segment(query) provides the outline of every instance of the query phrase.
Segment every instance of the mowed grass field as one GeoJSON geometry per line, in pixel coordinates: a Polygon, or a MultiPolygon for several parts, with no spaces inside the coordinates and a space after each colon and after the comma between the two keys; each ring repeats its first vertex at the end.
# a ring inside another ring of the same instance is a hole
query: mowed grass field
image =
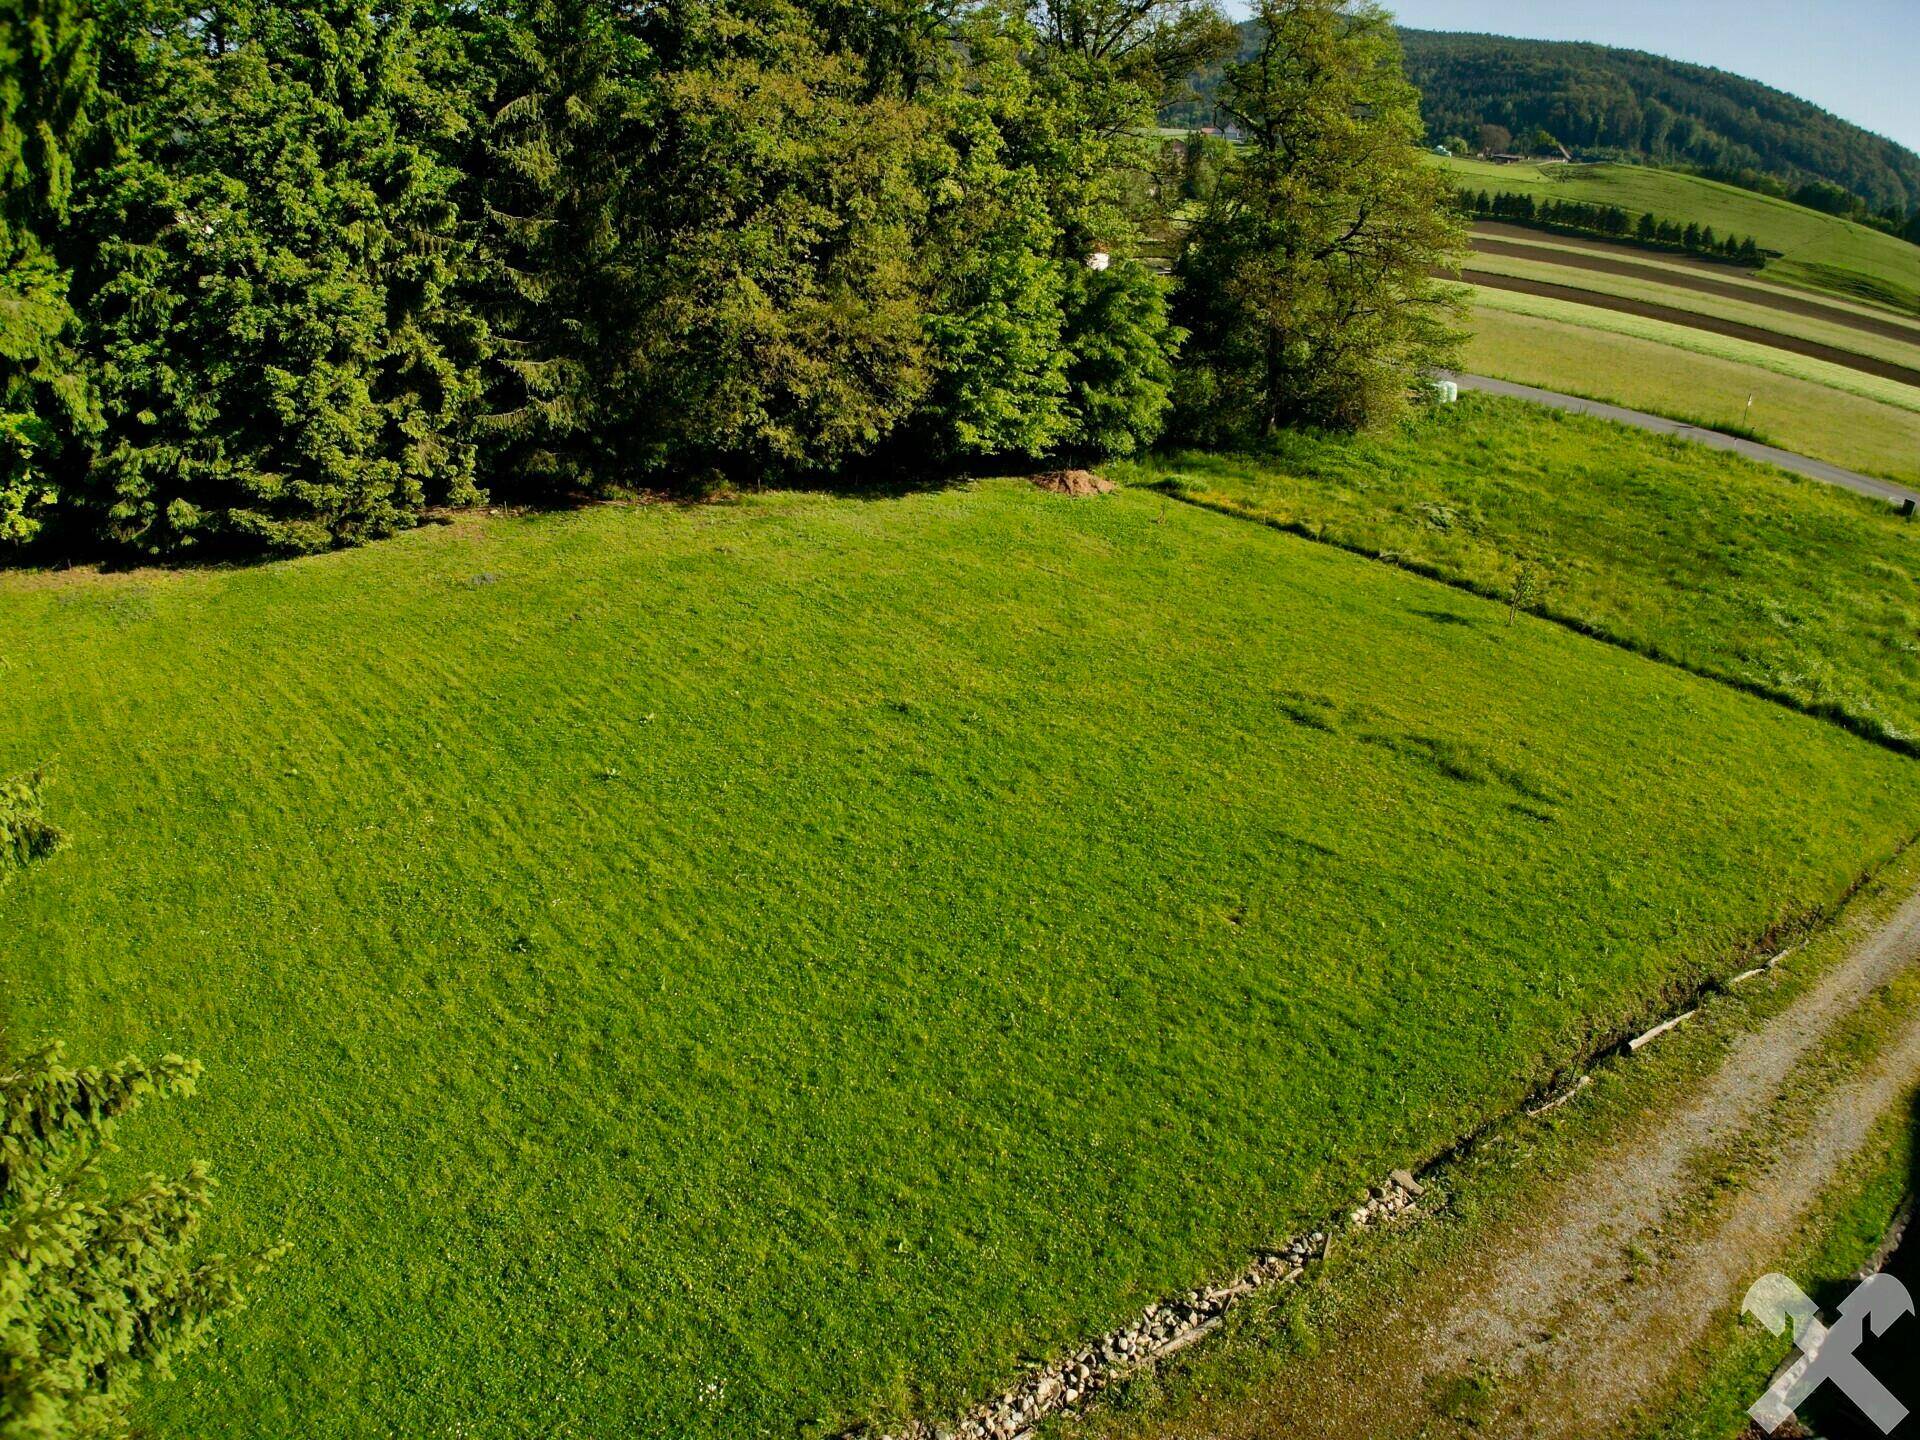
{"type": "Polygon", "coordinates": [[[1906,406],[1889,402],[1901,397],[1890,383],[1836,372],[1837,367],[1685,328],[1626,316],[1604,316],[1613,329],[1592,322],[1605,313],[1543,299],[1482,290],[1473,312],[1464,365],[1470,371],[1756,436],[1781,448],[1896,481],[1920,486],[1920,390],[1906,406]]]}
{"type": "Polygon", "coordinates": [[[1535,166],[1437,158],[1457,187],[1532,194],[1538,199],[1558,199],[1620,206],[1636,218],[1647,212],[1683,224],[1711,225],[1719,235],[1753,236],[1762,248],[1780,253],[1761,272],[1769,279],[1883,305],[1909,315],[1920,314],[1920,248],[1893,236],[1785,201],[1710,180],[1653,167],[1610,164],[1535,166]]]}
{"type": "MultiPolygon", "coordinates": [[[[55,762],[51,809],[72,843],[0,891],[0,1004],[10,1045],[57,1034],[82,1058],[179,1050],[209,1063],[204,1092],[127,1130],[127,1170],[209,1158],[222,1181],[214,1244],[297,1243],[215,1347],[147,1396],[141,1424],[154,1437],[819,1436],[870,1417],[943,1414],[1045,1356],[1327,1214],[1387,1168],[1428,1157],[1853,881],[1920,822],[1920,766],[1831,725],[1387,567],[1138,489],[1083,503],[991,482],[888,500],[775,494],[708,509],[618,508],[437,527],[363,551],[245,570],[0,576],[0,771],[55,762]]],[[[1812,510],[1809,551],[1851,530],[1812,510]]]]}
{"type": "Polygon", "coordinates": [[[1881,502],[1677,440],[1655,442],[1624,427],[1509,400],[1471,394],[1392,435],[1362,442],[1290,436],[1261,457],[1188,455],[1136,465],[1131,478],[1151,484],[1169,479],[1197,499],[1416,566],[1496,595],[1512,597],[1524,571],[1528,589],[1521,602],[1651,653],[1843,718],[1870,733],[1920,743],[1920,528],[1881,502]]]}

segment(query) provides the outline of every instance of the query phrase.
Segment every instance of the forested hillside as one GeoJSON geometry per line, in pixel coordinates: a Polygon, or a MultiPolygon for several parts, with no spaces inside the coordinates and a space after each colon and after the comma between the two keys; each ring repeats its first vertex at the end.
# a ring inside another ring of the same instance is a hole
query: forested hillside
{"type": "MultiPolygon", "coordinates": [[[[1549,136],[1584,160],[1646,161],[1699,169],[1711,176],[1815,208],[1900,229],[1920,210],[1920,155],[1777,89],[1728,73],[1643,53],[1594,45],[1402,29],[1407,74],[1420,90],[1431,143],[1465,140],[1471,149],[1543,149],[1549,136]]],[[[1163,123],[1176,126],[1215,122],[1218,71],[1193,76],[1192,96],[1163,110],[1163,123]]],[[[1243,54],[1251,50],[1255,32],[1251,21],[1240,27],[1243,54]]]]}
{"type": "Polygon", "coordinates": [[[1421,90],[1431,139],[1463,136],[1478,141],[1481,125],[1499,126],[1521,141],[1542,129],[1584,158],[1630,158],[1695,166],[1755,188],[1772,189],[1769,180],[1802,204],[1842,213],[1849,208],[1843,196],[1823,192],[1831,186],[1857,197],[1876,213],[1894,212],[1904,218],[1920,206],[1920,155],[1781,91],[1732,74],[1643,53],[1594,45],[1403,30],[1408,74],[1421,90]]]}

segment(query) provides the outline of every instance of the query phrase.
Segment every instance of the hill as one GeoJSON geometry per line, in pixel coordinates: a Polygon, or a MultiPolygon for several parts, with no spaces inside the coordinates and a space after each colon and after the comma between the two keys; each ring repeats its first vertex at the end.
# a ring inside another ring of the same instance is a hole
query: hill
{"type": "MultiPolygon", "coordinates": [[[[1869,214],[1903,220],[1920,210],[1920,155],[1785,92],[1727,72],[1639,52],[1588,44],[1402,29],[1408,75],[1420,90],[1432,143],[1463,137],[1482,149],[1482,126],[1496,127],[1491,148],[1525,147],[1542,130],[1583,159],[1608,159],[1694,168],[1729,182],[1833,214],[1869,214]]],[[[1220,75],[1217,67],[1192,77],[1194,98],[1164,110],[1163,122],[1174,126],[1213,123],[1220,75]]],[[[1243,51],[1253,44],[1254,22],[1242,22],[1243,51]]]]}
{"type": "Polygon", "coordinates": [[[1755,188],[1775,189],[1815,208],[1844,213],[1855,196],[1874,212],[1908,216],[1920,207],[1920,155],[1775,88],[1726,72],[1640,52],[1587,44],[1403,29],[1408,74],[1423,94],[1424,110],[1435,143],[1455,134],[1478,140],[1480,126],[1493,125],[1521,138],[1542,129],[1585,158],[1629,159],[1692,166],[1755,188]]]}

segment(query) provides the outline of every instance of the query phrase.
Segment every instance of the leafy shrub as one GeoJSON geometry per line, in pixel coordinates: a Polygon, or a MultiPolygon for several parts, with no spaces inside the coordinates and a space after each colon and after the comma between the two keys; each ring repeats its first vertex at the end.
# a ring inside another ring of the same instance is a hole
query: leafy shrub
{"type": "Polygon", "coordinates": [[[44,816],[42,796],[47,774],[43,769],[0,781],[0,879],[4,879],[10,871],[50,854],[62,844],[65,835],[44,816]]]}

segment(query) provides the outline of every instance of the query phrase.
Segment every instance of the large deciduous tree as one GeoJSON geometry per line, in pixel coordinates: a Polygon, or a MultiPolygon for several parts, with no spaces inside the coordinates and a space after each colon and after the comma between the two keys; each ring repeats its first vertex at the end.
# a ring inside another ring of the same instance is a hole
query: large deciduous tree
{"type": "Polygon", "coordinates": [[[924,108],[907,93],[896,68],[861,53],[817,12],[791,0],[667,0],[651,9],[643,33],[660,61],[661,102],[648,150],[647,277],[641,372],[649,401],[634,460],[650,473],[747,479],[821,472],[866,454],[918,407],[932,380],[924,322],[927,289],[917,245],[928,203],[919,177],[935,151],[924,108]]]}
{"type": "Polygon", "coordinates": [[[1183,385],[1183,427],[1192,439],[1248,439],[1294,423],[1351,429],[1388,414],[1435,368],[1451,360],[1458,300],[1431,275],[1454,258],[1461,240],[1442,174],[1421,159],[1418,97],[1402,73],[1397,40],[1387,13],[1366,0],[1261,0],[1257,51],[1227,70],[1222,103],[1247,133],[1245,143],[1188,237],[1178,267],[1181,318],[1190,331],[1183,385]]]}

